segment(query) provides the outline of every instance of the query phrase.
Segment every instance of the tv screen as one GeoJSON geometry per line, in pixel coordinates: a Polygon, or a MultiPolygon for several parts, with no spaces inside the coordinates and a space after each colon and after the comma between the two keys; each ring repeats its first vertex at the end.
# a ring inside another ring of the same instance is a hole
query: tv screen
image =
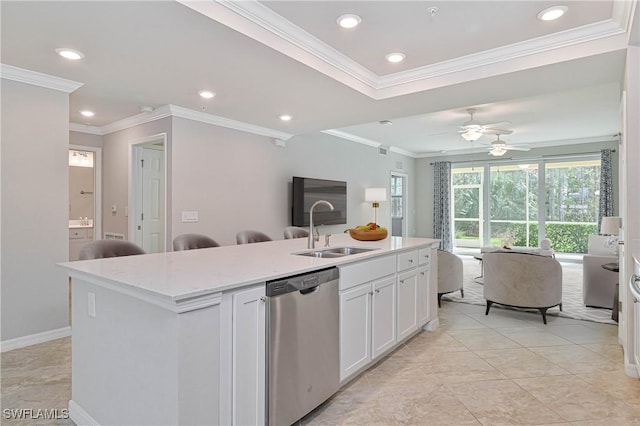
{"type": "Polygon", "coordinates": [[[309,226],[309,211],[311,206],[318,200],[325,200],[330,202],[335,207],[332,212],[327,205],[319,205],[314,210],[314,225],[347,224],[347,182],[311,178],[297,177],[293,177],[293,187],[292,196],[293,200],[292,221],[292,226],[309,226]]]}

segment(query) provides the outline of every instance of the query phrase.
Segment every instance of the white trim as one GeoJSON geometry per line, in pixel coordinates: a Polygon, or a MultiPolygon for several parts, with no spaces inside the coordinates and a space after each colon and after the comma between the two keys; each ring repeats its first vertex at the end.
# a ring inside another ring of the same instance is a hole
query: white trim
{"type": "Polygon", "coordinates": [[[169,226],[171,219],[169,207],[169,183],[168,168],[169,158],[167,133],[161,133],[134,140],[129,143],[128,158],[129,163],[128,202],[129,213],[128,218],[128,240],[142,246],[140,239],[140,231],[137,230],[137,218],[140,213],[140,208],[136,202],[136,198],[139,194],[139,190],[141,186],[136,184],[141,182],[142,176],[136,166],[138,158],[141,158],[143,146],[154,141],[162,140],[164,161],[164,226],[164,237],[163,246],[165,251],[171,251],[169,245],[169,226]]]}
{"type": "Polygon", "coordinates": [[[173,105],[168,105],[172,116],[183,118],[204,123],[228,128],[245,132],[274,138],[286,141],[294,135],[292,134],[275,130],[218,116],[173,105]]]}
{"type": "Polygon", "coordinates": [[[180,299],[175,300],[168,296],[162,296],[152,292],[123,285],[115,281],[108,281],[103,278],[98,278],[91,274],[79,271],[71,270],[68,272],[72,279],[76,279],[110,290],[145,302],[162,308],[175,313],[179,314],[205,308],[212,306],[219,305],[222,300],[222,292],[217,292],[192,296],[188,298],[180,299]]]}
{"type": "Polygon", "coordinates": [[[69,93],[73,92],[85,84],[74,81],[34,71],[24,69],[4,64],[0,64],[0,78],[37,86],[69,93]]]}
{"type": "Polygon", "coordinates": [[[254,0],[246,1],[217,0],[208,2],[188,0],[177,0],[182,4],[310,67],[374,99],[380,100],[398,95],[397,91],[383,90],[392,87],[463,71],[476,69],[492,64],[505,62],[522,57],[535,55],[566,47],[609,38],[610,50],[614,50],[617,41],[610,37],[627,33],[627,39],[631,28],[630,22],[635,6],[627,2],[616,2],[624,5],[613,5],[612,18],[583,26],[463,57],[392,74],[379,76],[284,18],[269,8],[254,0]]]}
{"type": "Polygon", "coordinates": [[[270,137],[285,141],[291,138],[293,134],[288,133],[234,120],[227,118],[174,105],[168,104],[160,107],[151,112],[146,112],[134,115],[101,127],[90,126],[74,123],[70,123],[70,130],[80,132],[102,136],[108,134],[144,124],[170,116],[183,118],[195,121],[241,131],[253,134],[270,137]]]}
{"type": "MultiPolygon", "coordinates": [[[[340,130],[334,129],[330,129],[321,131],[323,133],[347,140],[374,147],[378,148],[382,146],[388,147],[385,144],[365,138],[345,132],[340,130]]],[[[409,157],[414,158],[418,158],[418,155],[409,151],[393,146],[389,146],[388,149],[389,151],[409,157]]]]}
{"type": "Polygon", "coordinates": [[[97,126],[93,126],[89,125],[74,123],[69,123],[69,131],[72,131],[76,132],[96,135],[103,136],[104,134],[101,128],[97,126]]]}
{"type": "Polygon", "coordinates": [[[47,331],[7,340],[0,342],[0,352],[4,352],[50,341],[70,336],[71,334],[71,326],[61,328],[47,331]]]}
{"type": "Polygon", "coordinates": [[[69,410],[69,417],[76,425],[81,426],[88,425],[95,426],[100,424],[94,419],[77,403],[73,400],[69,400],[68,408],[69,410]]]}

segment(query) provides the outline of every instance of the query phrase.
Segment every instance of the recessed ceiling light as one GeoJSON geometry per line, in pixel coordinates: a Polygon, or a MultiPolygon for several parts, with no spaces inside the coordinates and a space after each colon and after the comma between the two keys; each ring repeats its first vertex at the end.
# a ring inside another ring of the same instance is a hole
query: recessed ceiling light
{"type": "Polygon", "coordinates": [[[353,14],[345,14],[338,17],[337,20],[338,25],[342,27],[343,28],[349,29],[353,28],[357,26],[361,23],[361,19],[360,16],[353,14]]]}
{"type": "Polygon", "coordinates": [[[78,60],[84,58],[85,55],[81,52],[73,49],[65,48],[59,48],[55,50],[59,55],[67,59],[72,60],[78,60]]]}
{"type": "Polygon", "coordinates": [[[564,15],[567,11],[569,7],[562,5],[558,5],[560,6],[555,6],[547,8],[543,10],[537,15],[538,19],[545,21],[549,21],[557,19],[564,15]]]}
{"type": "Polygon", "coordinates": [[[92,111],[88,110],[83,110],[79,112],[85,117],[92,117],[96,114],[92,111]]]}
{"type": "Polygon", "coordinates": [[[385,56],[385,59],[389,62],[393,63],[397,63],[401,62],[406,58],[405,54],[398,52],[394,52],[396,53],[391,53],[385,56]]]}
{"type": "Polygon", "coordinates": [[[215,97],[216,94],[214,92],[206,90],[202,90],[198,92],[199,96],[206,99],[210,99],[214,97],[215,97]]]}
{"type": "Polygon", "coordinates": [[[293,118],[291,117],[293,116],[286,114],[279,116],[280,120],[285,121],[289,121],[293,118]]]}

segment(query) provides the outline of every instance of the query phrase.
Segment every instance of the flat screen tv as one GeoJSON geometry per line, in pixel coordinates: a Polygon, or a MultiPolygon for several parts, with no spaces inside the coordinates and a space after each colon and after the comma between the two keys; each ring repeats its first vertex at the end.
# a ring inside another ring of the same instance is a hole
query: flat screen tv
{"type": "Polygon", "coordinates": [[[302,227],[309,226],[309,209],[317,200],[325,200],[330,202],[334,207],[333,212],[325,205],[318,205],[314,210],[314,225],[347,224],[347,182],[301,177],[293,177],[293,182],[292,199],[293,203],[292,214],[292,225],[302,227]]]}

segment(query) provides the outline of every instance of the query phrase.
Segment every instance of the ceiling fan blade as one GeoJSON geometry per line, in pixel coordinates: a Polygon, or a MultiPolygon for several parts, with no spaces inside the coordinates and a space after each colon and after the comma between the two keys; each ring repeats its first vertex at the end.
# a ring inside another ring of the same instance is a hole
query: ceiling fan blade
{"type": "Polygon", "coordinates": [[[512,124],[510,121],[503,121],[499,122],[484,124],[482,126],[487,128],[491,128],[503,126],[508,126],[512,124]]]}
{"type": "Polygon", "coordinates": [[[527,147],[521,147],[515,146],[507,145],[506,144],[505,149],[509,150],[518,151],[530,151],[531,148],[527,147]]]}

